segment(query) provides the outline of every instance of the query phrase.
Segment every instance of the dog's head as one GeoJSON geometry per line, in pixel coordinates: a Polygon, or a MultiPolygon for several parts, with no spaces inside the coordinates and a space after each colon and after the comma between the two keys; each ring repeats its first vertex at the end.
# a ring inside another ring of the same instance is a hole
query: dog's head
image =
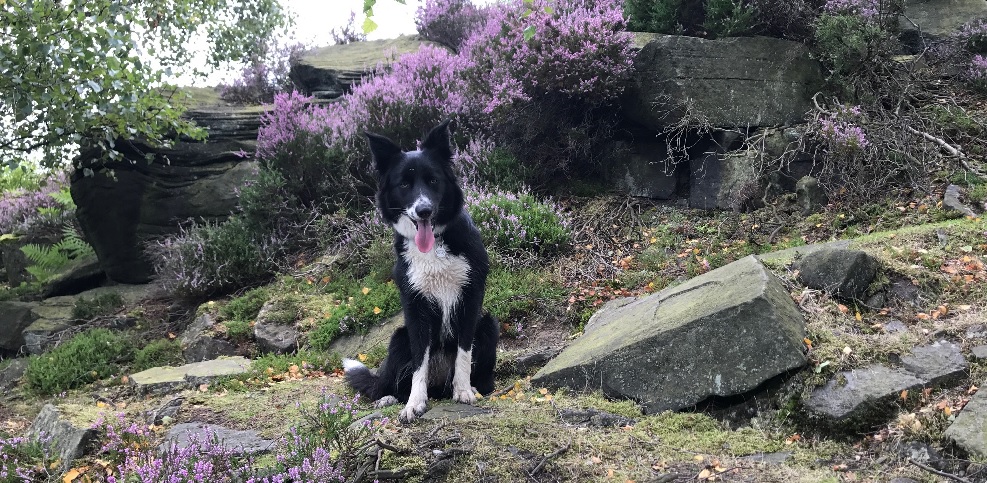
{"type": "Polygon", "coordinates": [[[458,184],[452,165],[452,153],[448,129],[448,120],[431,129],[422,143],[420,150],[406,152],[386,137],[366,132],[379,179],[377,197],[377,204],[382,216],[401,235],[414,240],[419,250],[425,253],[431,250],[434,243],[434,227],[442,228],[461,213],[464,202],[463,192],[458,184]]]}

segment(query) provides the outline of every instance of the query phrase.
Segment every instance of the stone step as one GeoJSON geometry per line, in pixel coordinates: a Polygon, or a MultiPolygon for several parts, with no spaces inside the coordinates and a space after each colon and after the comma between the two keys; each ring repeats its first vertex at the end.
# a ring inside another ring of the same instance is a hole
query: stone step
{"type": "Polygon", "coordinates": [[[169,366],[153,368],[134,374],[129,377],[131,383],[139,394],[161,394],[179,390],[203,384],[208,384],[219,377],[240,375],[249,372],[251,360],[237,356],[187,364],[176,367],[169,366]]]}

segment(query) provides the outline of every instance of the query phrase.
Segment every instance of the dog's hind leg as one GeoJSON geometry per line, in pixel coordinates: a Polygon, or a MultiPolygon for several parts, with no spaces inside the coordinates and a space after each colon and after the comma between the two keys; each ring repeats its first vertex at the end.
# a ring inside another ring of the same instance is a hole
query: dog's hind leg
{"type": "Polygon", "coordinates": [[[471,383],[478,393],[485,395],[493,392],[495,387],[494,372],[496,364],[496,353],[499,336],[499,322],[487,313],[481,319],[477,327],[473,347],[473,366],[471,376],[471,383]]]}

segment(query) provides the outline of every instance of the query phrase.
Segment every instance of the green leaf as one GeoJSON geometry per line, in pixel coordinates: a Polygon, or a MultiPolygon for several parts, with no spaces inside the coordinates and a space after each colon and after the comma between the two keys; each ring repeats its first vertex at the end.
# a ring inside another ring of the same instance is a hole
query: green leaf
{"type": "Polygon", "coordinates": [[[369,17],[367,17],[362,25],[362,29],[365,34],[368,34],[372,32],[377,29],[378,25],[369,17]]]}
{"type": "Polygon", "coordinates": [[[523,34],[524,40],[527,41],[531,39],[534,35],[536,31],[534,25],[530,25],[524,29],[523,34]]]}

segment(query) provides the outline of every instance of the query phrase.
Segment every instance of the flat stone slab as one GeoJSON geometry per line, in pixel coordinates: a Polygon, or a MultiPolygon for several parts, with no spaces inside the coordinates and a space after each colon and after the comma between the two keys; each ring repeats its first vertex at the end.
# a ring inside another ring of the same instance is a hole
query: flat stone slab
{"type": "Polygon", "coordinates": [[[648,414],[689,408],[711,397],[737,395],[752,391],[769,379],[805,365],[804,321],[799,310],[779,280],[754,257],[750,256],[690,280],[683,284],[640,299],[610,304],[601,316],[588,325],[587,331],[533,376],[532,385],[584,391],[600,390],[609,397],[635,400],[648,414]]]}
{"type": "Polygon", "coordinates": [[[916,23],[924,34],[939,37],[952,35],[958,33],[961,26],[975,19],[987,17],[987,3],[982,0],[904,0],[904,15],[900,21],[902,29],[907,30],[916,29],[912,22],[916,23]]]}
{"type": "Polygon", "coordinates": [[[848,249],[851,245],[850,240],[839,240],[836,241],[799,246],[777,251],[756,255],[758,259],[765,263],[775,265],[786,265],[807,255],[825,249],[848,249]]]}
{"type": "Polygon", "coordinates": [[[200,442],[211,441],[213,437],[217,438],[220,445],[239,455],[255,455],[269,452],[273,447],[275,441],[261,438],[258,432],[251,430],[235,430],[216,425],[201,423],[182,423],[171,428],[165,436],[164,441],[159,447],[159,451],[165,451],[173,445],[182,448],[188,447],[193,440],[200,442]]]}
{"type": "Polygon", "coordinates": [[[987,457],[987,390],[979,390],[970,400],[957,416],[955,420],[944,433],[944,437],[971,455],[981,458],[987,457]]]}
{"type": "Polygon", "coordinates": [[[249,371],[251,361],[243,357],[231,357],[187,364],[176,367],[169,366],[153,368],[134,374],[130,375],[129,379],[139,393],[164,393],[192,386],[209,383],[219,377],[243,374],[249,371]]]}
{"type": "Polygon", "coordinates": [[[487,416],[492,414],[492,410],[466,404],[456,403],[440,403],[429,409],[422,417],[422,419],[429,420],[457,420],[469,417],[482,416],[487,416]]]}
{"type": "Polygon", "coordinates": [[[936,387],[960,379],[965,373],[968,366],[957,345],[942,340],[930,345],[915,348],[911,354],[902,357],[902,365],[894,368],[882,365],[873,365],[861,369],[839,372],[823,386],[812,391],[806,403],[806,409],[824,424],[845,431],[851,431],[881,424],[896,411],[895,401],[903,390],[913,391],[928,387],[936,387]]]}

